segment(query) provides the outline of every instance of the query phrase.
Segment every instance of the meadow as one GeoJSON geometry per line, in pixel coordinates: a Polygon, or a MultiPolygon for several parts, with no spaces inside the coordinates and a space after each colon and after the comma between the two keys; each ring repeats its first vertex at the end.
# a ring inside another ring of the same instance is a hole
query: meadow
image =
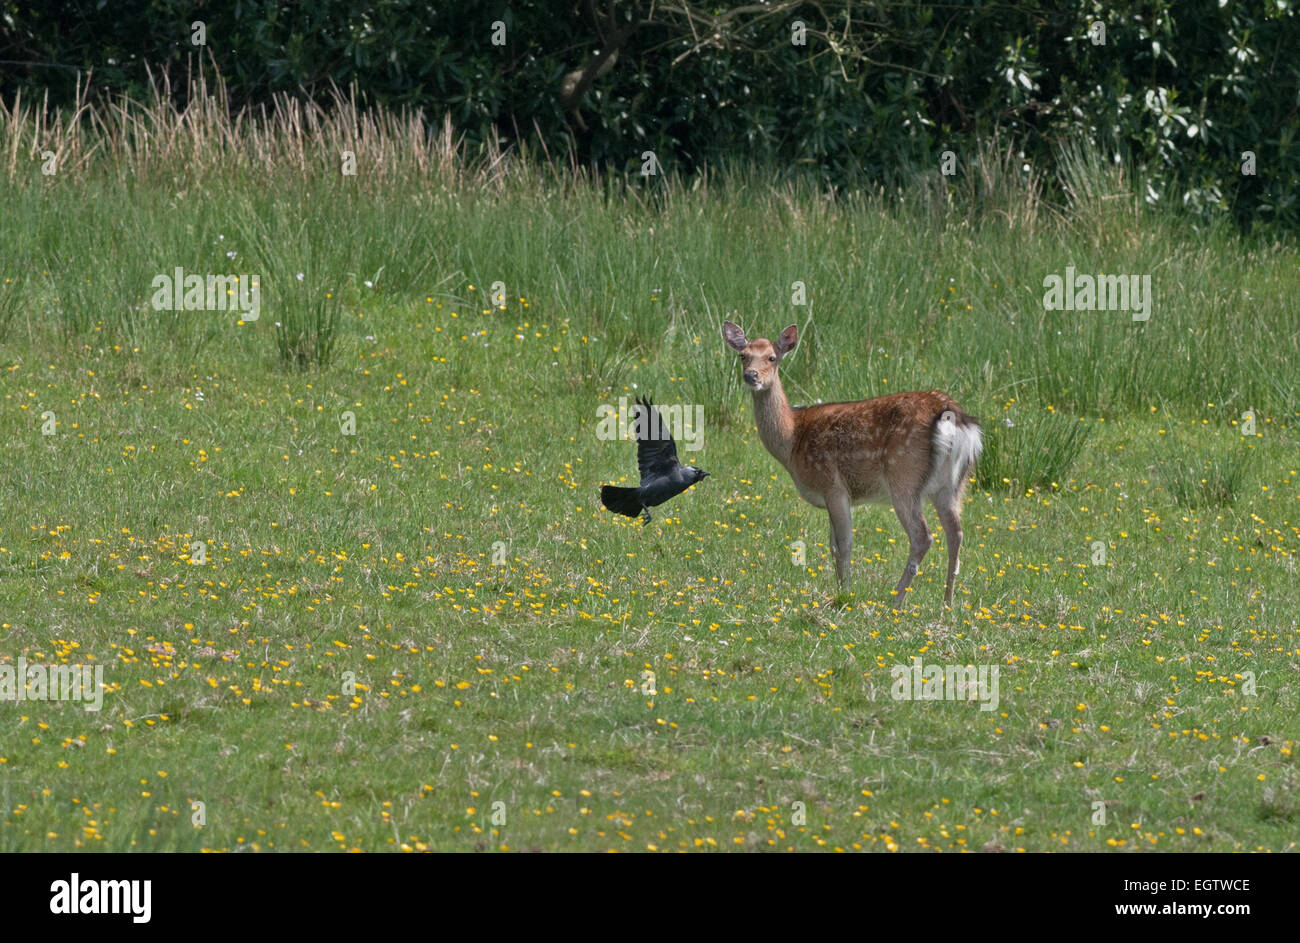
{"type": "Polygon", "coordinates": [[[201,90],[183,112],[166,99],[81,109],[53,121],[25,102],[0,112],[0,427],[6,512],[0,520],[0,663],[103,665],[103,710],[67,701],[0,702],[0,850],[427,851],[1294,851],[1300,810],[1298,726],[1300,257],[1292,240],[1191,225],[1174,207],[1149,205],[1133,172],[1084,148],[1065,151],[1051,180],[1000,145],[964,157],[956,179],[925,172],[905,191],[827,194],[772,172],[737,169],[693,179],[596,177],[545,153],[464,153],[451,128],[408,115],[282,106],[235,122],[218,91],[201,90]],[[851,592],[837,593],[824,513],[806,504],[755,435],[749,395],[718,330],[727,317],[759,337],[797,323],[803,340],[781,375],[796,404],[942,388],[983,421],[987,447],[969,488],[957,601],[944,610],[942,533],[905,598],[892,595],[908,542],[888,507],[858,508],[851,592]],[[704,407],[703,449],[681,455],[713,475],[660,509],[646,528],[600,507],[599,486],[633,480],[635,445],[598,437],[598,407],[640,395],[704,407]],[[1066,271],[1151,275],[1150,319],[1118,311],[1046,311],[1043,278],[1066,271]],[[892,666],[925,663],[998,667],[999,704],[892,698],[892,666]],[[175,270],[259,279],[261,311],[154,309],[151,280],[175,270]]]}

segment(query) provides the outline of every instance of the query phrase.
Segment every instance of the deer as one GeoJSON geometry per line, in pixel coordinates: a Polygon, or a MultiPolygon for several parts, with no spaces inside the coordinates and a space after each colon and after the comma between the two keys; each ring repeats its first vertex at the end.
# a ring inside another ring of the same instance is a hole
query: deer
{"type": "Polygon", "coordinates": [[[949,561],[943,604],[951,607],[962,539],[961,516],[967,477],[982,450],[982,429],[977,419],[965,413],[951,397],[939,391],[899,393],[864,400],[792,407],[784,393],[778,371],[780,363],[799,343],[796,325],[785,328],[774,343],[766,338],[748,339],[736,323],[724,321],[722,338],[740,357],[743,380],[751,391],[757,434],[769,453],[786,469],[803,500],[829,513],[831,547],[840,590],[847,589],[853,542],[852,507],[866,503],[890,503],[909,538],[909,557],[894,592],[900,596],[907,592],[933,540],[922,509],[927,497],[933,504],[944,531],[949,561]]]}

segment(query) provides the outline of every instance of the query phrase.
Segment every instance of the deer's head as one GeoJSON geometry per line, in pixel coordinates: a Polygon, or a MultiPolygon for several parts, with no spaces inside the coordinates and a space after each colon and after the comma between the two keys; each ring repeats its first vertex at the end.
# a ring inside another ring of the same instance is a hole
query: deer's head
{"type": "Polygon", "coordinates": [[[796,347],[798,340],[798,331],[794,324],[784,329],[774,343],[763,337],[748,341],[742,329],[733,322],[725,321],[722,328],[722,335],[727,344],[740,355],[743,379],[755,393],[768,389],[775,383],[779,364],[786,355],[796,347]]]}

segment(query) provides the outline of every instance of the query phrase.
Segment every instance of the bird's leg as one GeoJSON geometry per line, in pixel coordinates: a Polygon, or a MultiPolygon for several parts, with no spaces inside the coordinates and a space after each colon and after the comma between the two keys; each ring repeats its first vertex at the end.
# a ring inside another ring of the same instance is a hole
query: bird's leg
{"type": "Polygon", "coordinates": [[[643,506],[640,515],[642,517],[643,527],[651,522],[651,515],[648,508],[643,506]]]}

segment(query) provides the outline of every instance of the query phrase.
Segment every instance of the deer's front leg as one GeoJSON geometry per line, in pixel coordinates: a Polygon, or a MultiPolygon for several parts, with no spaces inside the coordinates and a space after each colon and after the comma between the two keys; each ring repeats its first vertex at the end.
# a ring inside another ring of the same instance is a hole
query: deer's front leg
{"type": "Polygon", "coordinates": [[[848,584],[853,538],[851,513],[852,509],[848,494],[828,494],[826,503],[831,526],[832,551],[835,562],[838,582],[843,589],[848,584]]]}

